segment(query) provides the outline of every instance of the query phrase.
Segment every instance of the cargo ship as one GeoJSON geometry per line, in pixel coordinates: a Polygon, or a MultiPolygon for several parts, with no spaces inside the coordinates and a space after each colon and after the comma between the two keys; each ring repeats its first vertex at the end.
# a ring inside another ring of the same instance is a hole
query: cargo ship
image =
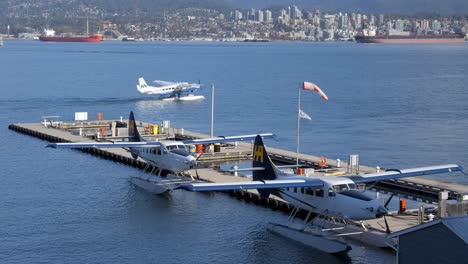
{"type": "Polygon", "coordinates": [[[102,35],[96,34],[97,35],[83,36],[41,36],[40,35],[39,40],[44,41],[63,42],[89,42],[98,43],[102,41],[102,35]]]}
{"type": "Polygon", "coordinates": [[[463,43],[465,38],[465,34],[459,33],[453,34],[430,34],[420,35],[416,34],[394,35],[373,35],[375,36],[355,35],[354,37],[356,42],[361,43],[391,43],[400,44],[423,43],[463,43]]]}
{"type": "Polygon", "coordinates": [[[52,29],[45,29],[43,34],[39,37],[39,40],[43,41],[64,42],[87,42],[98,43],[102,41],[103,36],[100,34],[96,34],[90,35],[89,32],[89,25],[88,20],[87,18],[86,25],[86,35],[72,35],[72,34],[56,36],[54,30],[52,29]]]}

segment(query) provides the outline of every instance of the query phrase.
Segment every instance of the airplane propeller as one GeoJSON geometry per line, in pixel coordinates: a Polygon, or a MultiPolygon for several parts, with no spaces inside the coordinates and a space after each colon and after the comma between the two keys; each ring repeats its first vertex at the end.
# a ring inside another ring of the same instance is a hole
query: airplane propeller
{"type": "MultiPolygon", "coordinates": [[[[385,225],[386,229],[386,233],[388,234],[392,233],[391,232],[387,219],[386,218],[386,216],[389,214],[387,213],[383,215],[385,225]]],[[[395,194],[396,193],[392,193],[391,195],[384,204],[384,208],[388,211],[388,207],[387,207],[390,202],[394,196],[395,194]]]]}
{"type": "Polygon", "coordinates": [[[199,156],[195,159],[196,163],[196,166],[194,168],[197,180],[198,178],[199,180],[198,167],[198,161],[205,153],[206,148],[211,145],[207,144],[209,145],[203,145],[202,152],[202,153],[198,155],[199,156]]]}

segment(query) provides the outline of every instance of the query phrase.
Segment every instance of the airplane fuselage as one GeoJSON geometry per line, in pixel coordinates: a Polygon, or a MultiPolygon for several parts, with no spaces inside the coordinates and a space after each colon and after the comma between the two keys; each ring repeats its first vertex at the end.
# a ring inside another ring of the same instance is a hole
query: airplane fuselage
{"type": "Polygon", "coordinates": [[[195,158],[191,155],[189,153],[183,143],[174,141],[161,141],[161,145],[156,147],[136,147],[130,148],[131,152],[137,155],[148,163],[158,168],[178,173],[186,171],[195,168],[197,163],[195,158]]]}
{"type": "Polygon", "coordinates": [[[387,211],[378,200],[372,198],[357,190],[355,184],[351,180],[342,178],[321,178],[324,182],[324,186],[319,188],[299,187],[279,189],[277,195],[296,207],[312,211],[319,214],[346,219],[359,220],[364,220],[378,218],[382,217],[387,211]]]}
{"type": "Polygon", "coordinates": [[[172,83],[167,85],[159,86],[151,86],[146,83],[143,78],[139,78],[139,84],[137,85],[137,89],[140,93],[145,94],[153,95],[157,99],[178,98],[185,97],[195,94],[193,93],[200,89],[200,84],[192,84],[185,82],[172,83]]]}

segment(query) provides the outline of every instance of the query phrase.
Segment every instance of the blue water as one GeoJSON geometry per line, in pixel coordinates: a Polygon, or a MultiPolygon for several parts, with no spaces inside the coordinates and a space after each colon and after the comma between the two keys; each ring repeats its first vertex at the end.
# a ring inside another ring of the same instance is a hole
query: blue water
{"type": "MultiPolygon", "coordinates": [[[[143,173],[126,166],[73,151],[44,149],[46,142],[7,130],[8,124],[22,122],[40,122],[43,115],[60,115],[62,120],[72,120],[76,111],[88,111],[91,118],[101,111],[105,118],[126,118],[132,109],[137,118],[151,122],[170,120],[174,126],[206,133],[210,132],[210,84],[215,83],[215,135],[229,135],[262,132],[272,132],[278,135],[278,141],[269,140],[267,145],[296,150],[296,114],[299,83],[305,80],[315,82],[329,95],[328,103],[312,92],[302,92],[302,108],[314,120],[301,122],[301,152],[346,160],[349,154],[359,154],[362,165],[401,168],[450,163],[468,166],[468,95],[466,91],[468,63],[468,45],[360,45],[349,43],[103,43],[97,45],[82,43],[53,43],[6,41],[0,52],[0,158],[1,162],[0,209],[0,259],[2,263],[185,263],[286,263],[343,263],[393,263],[394,258],[386,252],[354,245],[349,259],[338,258],[321,253],[267,232],[264,225],[269,221],[286,221],[286,215],[239,201],[225,195],[176,192],[166,198],[150,195],[128,183],[128,177],[143,173]],[[201,91],[207,100],[190,102],[162,102],[137,94],[135,82],[138,78],[201,82],[207,86],[201,91]]],[[[468,184],[468,178],[460,174],[435,176],[446,181],[468,184]]]]}

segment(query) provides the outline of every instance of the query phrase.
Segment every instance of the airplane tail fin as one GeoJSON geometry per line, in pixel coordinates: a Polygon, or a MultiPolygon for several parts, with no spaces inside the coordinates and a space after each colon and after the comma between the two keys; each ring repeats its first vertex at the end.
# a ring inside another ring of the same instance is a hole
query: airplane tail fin
{"type": "MultiPolygon", "coordinates": [[[[256,181],[274,180],[278,178],[277,170],[274,164],[270,158],[267,152],[265,147],[261,135],[256,135],[253,151],[253,155],[252,168],[265,168],[262,170],[253,170],[253,180],[256,181]]],[[[263,197],[267,197],[275,190],[267,189],[259,189],[258,191],[263,197]]]]}
{"type": "MultiPolygon", "coordinates": [[[[128,135],[130,138],[129,140],[133,142],[137,142],[142,141],[140,135],[136,126],[136,124],[134,116],[133,111],[131,111],[129,116],[128,129],[128,135]]],[[[136,159],[138,158],[138,152],[133,152],[131,148],[130,147],[130,152],[133,158],[136,159]]]]}
{"type": "Polygon", "coordinates": [[[128,127],[128,136],[129,136],[131,141],[133,142],[137,142],[141,141],[141,138],[137,128],[133,112],[131,111],[130,113],[128,127]]]}
{"type": "Polygon", "coordinates": [[[139,84],[137,86],[138,91],[142,92],[142,90],[148,86],[144,79],[145,78],[140,77],[139,80],[139,84]]]}

